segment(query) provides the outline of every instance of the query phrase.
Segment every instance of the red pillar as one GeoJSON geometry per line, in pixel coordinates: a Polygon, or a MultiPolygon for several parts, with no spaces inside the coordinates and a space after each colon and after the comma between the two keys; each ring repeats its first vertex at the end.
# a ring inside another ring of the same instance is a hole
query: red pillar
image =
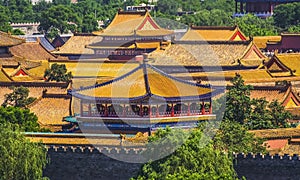
{"type": "Polygon", "coordinates": [[[201,111],[204,116],[205,113],[205,109],[204,104],[205,106],[204,101],[202,101],[202,107],[201,111]]]}
{"type": "Polygon", "coordinates": [[[106,116],[108,116],[108,107],[106,102],[105,105],[104,116],[108,117],[106,116]]]}
{"type": "Polygon", "coordinates": [[[172,102],[171,107],[171,117],[174,117],[174,104],[172,102]]]}
{"type": "Polygon", "coordinates": [[[190,103],[188,103],[188,106],[187,115],[190,116],[190,103]]]}
{"type": "Polygon", "coordinates": [[[159,117],[159,106],[157,104],[156,109],[156,117],[159,117]]]}
{"type": "Polygon", "coordinates": [[[212,101],[210,100],[209,115],[210,114],[212,114],[212,101]]]}
{"type": "Polygon", "coordinates": [[[140,116],[143,116],[143,107],[141,102],[140,105],[140,116]]]}

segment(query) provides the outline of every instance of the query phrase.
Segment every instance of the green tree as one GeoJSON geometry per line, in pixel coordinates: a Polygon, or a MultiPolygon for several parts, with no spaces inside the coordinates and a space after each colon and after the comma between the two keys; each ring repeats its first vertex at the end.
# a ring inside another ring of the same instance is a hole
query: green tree
{"type": "Polygon", "coordinates": [[[265,19],[258,18],[257,16],[250,14],[248,14],[240,18],[235,18],[235,23],[239,26],[243,33],[247,36],[259,36],[276,35],[277,33],[277,31],[274,25],[274,21],[272,17],[265,19]]]}
{"type": "Polygon", "coordinates": [[[72,77],[72,73],[71,72],[67,72],[67,69],[65,65],[63,64],[60,65],[56,63],[54,64],[52,64],[50,69],[47,69],[45,72],[44,77],[46,80],[47,81],[65,82],[69,82],[72,77]]]}
{"type": "Polygon", "coordinates": [[[254,134],[248,132],[248,128],[242,125],[237,122],[235,122],[227,120],[223,120],[214,138],[214,144],[215,148],[224,151],[232,153],[232,152],[257,153],[262,153],[266,152],[266,150],[264,146],[262,146],[264,140],[260,138],[254,136],[254,134]]]}
{"type": "Polygon", "coordinates": [[[296,25],[299,21],[299,13],[300,3],[288,3],[286,4],[282,4],[275,7],[274,12],[274,21],[275,25],[283,29],[284,30],[289,29],[287,28],[291,25],[296,25]]]}
{"type": "Polygon", "coordinates": [[[76,23],[79,23],[80,19],[78,18],[77,14],[73,12],[71,8],[69,6],[61,5],[56,5],[58,6],[53,6],[46,10],[41,13],[40,24],[39,29],[48,32],[51,28],[55,28],[59,30],[61,34],[66,32],[70,30],[74,31],[76,28],[76,23]]]}
{"type": "Polygon", "coordinates": [[[13,87],[15,86],[9,88],[14,92],[8,93],[10,94],[5,94],[5,99],[3,104],[1,105],[5,107],[10,106],[19,107],[24,108],[35,100],[37,98],[29,97],[28,98],[29,94],[29,89],[25,87],[22,86],[18,87],[13,87]]]}
{"type": "MultiPolygon", "coordinates": [[[[156,161],[149,162],[143,165],[138,175],[138,176],[133,179],[236,179],[237,177],[233,167],[232,159],[227,154],[213,148],[212,142],[206,141],[208,144],[202,142],[205,137],[200,129],[192,131],[192,132],[183,144],[170,155],[156,161]]],[[[167,129],[165,130],[160,130],[149,140],[155,145],[151,144],[154,148],[148,148],[151,150],[144,152],[147,153],[168,152],[170,148],[177,147],[180,143],[181,140],[185,139],[188,134],[182,130],[173,130],[167,129]],[[156,148],[160,148],[158,152],[156,148]],[[162,151],[161,148],[165,148],[162,151]]]]}
{"type": "Polygon", "coordinates": [[[18,126],[21,131],[30,132],[47,131],[44,129],[40,129],[40,125],[38,124],[38,120],[37,116],[33,113],[31,113],[29,109],[23,109],[15,107],[0,107],[0,124],[7,124],[18,125],[18,126]]]}
{"type": "Polygon", "coordinates": [[[293,118],[292,117],[291,113],[285,110],[283,105],[276,100],[274,101],[273,101],[268,105],[269,113],[271,117],[273,126],[276,127],[283,128],[290,127],[290,124],[286,121],[293,118]]]}
{"type": "Polygon", "coordinates": [[[13,29],[12,32],[13,35],[25,35],[25,34],[22,30],[18,29],[13,29]]]}
{"type": "Polygon", "coordinates": [[[273,128],[276,126],[273,126],[272,121],[272,116],[271,118],[268,108],[267,110],[268,102],[264,99],[266,98],[261,98],[257,99],[252,99],[252,103],[251,101],[252,106],[250,116],[247,122],[245,122],[245,126],[249,129],[253,130],[254,129],[264,129],[273,128]]]}
{"type": "Polygon", "coordinates": [[[13,180],[14,179],[42,179],[43,173],[43,169],[45,168],[47,161],[47,154],[46,150],[42,144],[37,143],[33,143],[26,139],[23,134],[22,134],[17,130],[12,129],[16,129],[10,125],[1,123],[0,126],[0,137],[1,135],[0,144],[0,175],[1,179],[13,180]]]}
{"type": "Polygon", "coordinates": [[[0,31],[9,32],[12,30],[12,29],[9,22],[10,20],[8,14],[9,14],[9,10],[5,7],[4,6],[0,6],[0,31]]]}
{"type": "Polygon", "coordinates": [[[233,121],[239,122],[240,124],[244,124],[244,122],[246,122],[250,115],[251,111],[251,106],[250,91],[253,87],[249,85],[245,85],[243,80],[241,76],[237,74],[231,81],[233,85],[233,87],[229,89],[229,91],[226,96],[226,107],[224,115],[224,119],[227,119],[233,121]]]}

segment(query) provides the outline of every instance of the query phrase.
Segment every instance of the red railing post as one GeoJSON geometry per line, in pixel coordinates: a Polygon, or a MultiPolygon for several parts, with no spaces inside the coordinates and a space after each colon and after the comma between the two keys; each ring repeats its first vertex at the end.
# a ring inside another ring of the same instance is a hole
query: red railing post
{"type": "Polygon", "coordinates": [[[205,112],[205,105],[203,100],[202,103],[202,107],[201,112],[204,116],[205,112]]]}
{"type": "Polygon", "coordinates": [[[171,107],[171,117],[174,117],[174,104],[172,102],[171,107]]]}

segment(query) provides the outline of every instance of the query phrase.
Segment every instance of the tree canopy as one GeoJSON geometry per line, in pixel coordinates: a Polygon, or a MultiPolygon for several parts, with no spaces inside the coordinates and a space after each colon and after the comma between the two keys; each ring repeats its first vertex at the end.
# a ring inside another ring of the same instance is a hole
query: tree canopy
{"type": "Polygon", "coordinates": [[[50,69],[46,69],[44,76],[45,80],[48,81],[64,82],[68,82],[72,78],[72,74],[71,72],[67,72],[67,69],[65,65],[63,64],[59,65],[61,64],[54,63],[56,64],[52,64],[50,69]]]}
{"type": "MultiPolygon", "coordinates": [[[[193,130],[192,132],[184,143],[170,155],[156,161],[149,162],[142,166],[141,170],[138,175],[138,176],[133,179],[236,179],[237,177],[235,172],[233,168],[232,160],[228,154],[220,151],[214,148],[211,141],[207,144],[203,143],[203,138],[207,138],[203,134],[201,130],[193,130]]],[[[187,132],[180,130],[172,130],[167,128],[166,130],[160,130],[149,140],[152,142],[158,141],[158,139],[165,138],[164,142],[160,142],[156,145],[159,147],[164,147],[163,151],[168,151],[169,146],[177,146],[179,141],[186,136],[187,136],[187,132]]],[[[158,149],[152,149],[144,153],[157,153],[158,149]]],[[[158,152],[161,153],[161,150],[158,152]]]]}
{"type": "Polygon", "coordinates": [[[291,119],[292,115],[283,108],[282,103],[280,103],[276,100],[271,102],[267,102],[264,98],[254,99],[250,99],[250,92],[253,87],[249,85],[245,85],[243,80],[241,76],[237,74],[232,80],[233,87],[231,87],[226,97],[226,106],[224,115],[224,119],[227,120],[240,123],[249,129],[264,129],[284,127],[288,127],[290,126],[287,120],[291,119]]]}
{"type": "MultiPolygon", "coordinates": [[[[9,22],[41,22],[40,28],[41,32],[48,33],[53,33],[52,29],[56,29],[62,33],[70,31],[75,32],[91,32],[98,29],[98,21],[103,21],[106,26],[110,23],[119,8],[125,9],[129,5],[137,5],[141,3],[148,3],[148,1],[142,0],[129,0],[125,1],[119,0],[78,0],[78,3],[73,4],[68,0],[56,0],[50,3],[43,0],[33,5],[28,0],[0,0],[0,30],[7,32],[13,30],[9,26],[9,22]]],[[[261,19],[253,15],[249,14],[239,18],[233,18],[232,15],[234,12],[234,0],[199,1],[189,0],[176,0],[172,1],[166,0],[160,0],[154,3],[158,8],[151,14],[156,17],[167,18],[187,25],[192,23],[196,25],[223,26],[231,26],[236,24],[240,26],[243,32],[247,35],[274,35],[284,31],[299,32],[299,16],[300,12],[299,9],[300,3],[289,3],[276,6],[274,10],[274,17],[261,19]],[[186,15],[178,16],[183,12],[191,12],[186,15]]]]}
{"type": "MultiPolygon", "coordinates": [[[[43,179],[43,169],[45,168],[47,161],[47,154],[46,150],[42,144],[37,143],[33,143],[24,137],[24,135],[20,133],[18,129],[17,129],[13,125],[1,122],[0,125],[0,175],[1,179],[13,180],[14,179],[43,179]]],[[[0,108],[0,113],[2,112],[3,108],[0,108]]]]}
{"type": "Polygon", "coordinates": [[[5,99],[3,104],[1,105],[5,107],[10,106],[25,108],[25,107],[33,102],[36,98],[31,97],[27,97],[29,96],[29,89],[25,87],[21,86],[19,87],[15,87],[13,86],[9,88],[13,91],[13,92],[6,94],[5,95],[5,99]]]}

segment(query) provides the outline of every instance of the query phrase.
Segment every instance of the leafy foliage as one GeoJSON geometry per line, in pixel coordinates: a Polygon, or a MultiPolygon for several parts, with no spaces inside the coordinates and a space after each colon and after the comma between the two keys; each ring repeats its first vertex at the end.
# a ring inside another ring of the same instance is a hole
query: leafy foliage
{"type": "Polygon", "coordinates": [[[14,87],[14,86],[9,88],[12,90],[13,90],[13,92],[5,95],[5,99],[3,104],[1,105],[5,107],[10,106],[25,108],[28,105],[33,102],[37,98],[29,97],[28,98],[29,94],[29,89],[25,87],[22,86],[18,87],[14,87]]]}
{"type": "Polygon", "coordinates": [[[223,120],[221,123],[220,128],[218,129],[216,134],[214,138],[214,144],[215,148],[220,150],[232,153],[231,152],[258,153],[262,153],[266,152],[266,150],[264,146],[262,146],[264,140],[260,138],[254,136],[254,134],[248,132],[248,129],[244,127],[244,126],[237,122],[227,120],[223,120]]]}
{"type": "Polygon", "coordinates": [[[224,117],[224,119],[230,119],[228,120],[239,122],[240,124],[244,124],[250,116],[251,108],[250,90],[254,88],[253,87],[248,85],[244,85],[244,81],[241,76],[237,74],[232,80],[233,87],[230,89],[226,97],[226,107],[224,117]]]}
{"type": "Polygon", "coordinates": [[[251,14],[248,14],[240,18],[236,18],[235,21],[235,22],[239,27],[243,33],[247,36],[259,36],[276,35],[277,33],[277,29],[274,25],[273,18],[271,17],[264,19],[259,18],[251,14]]]}
{"type": "Polygon", "coordinates": [[[3,108],[5,107],[0,107],[0,124],[9,124],[18,125],[20,130],[22,131],[29,132],[36,132],[41,130],[39,125],[37,116],[33,113],[31,113],[29,109],[24,109],[13,107],[9,107],[3,108]]]}
{"type": "Polygon", "coordinates": [[[288,4],[284,4],[277,6],[274,10],[274,19],[275,25],[284,30],[286,30],[291,26],[295,25],[299,25],[300,16],[300,12],[299,7],[300,9],[300,3],[286,3],[288,4]]]}
{"type": "Polygon", "coordinates": [[[44,78],[48,81],[64,82],[68,82],[72,78],[72,74],[71,72],[67,72],[66,66],[63,64],[60,65],[56,63],[54,64],[52,64],[50,69],[48,69],[45,71],[44,78]]]}
{"type": "Polygon", "coordinates": [[[241,76],[238,75],[232,79],[233,87],[229,91],[226,97],[226,106],[224,115],[224,119],[227,120],[240,123],[249,129],[264,129],[284,127],[290,127],[287,121],[292,118],[291,114],[285,110],[281,103],[277,101],[267,102],[264,98],[256,99],[250,99],[250,91],[252,88],[252,86],[244,85],[244,81],[243,81],[241,76]]]}
{"type": "MultiPolygon", "coordinates": [[[[13,128],[10,124],[0,123],[0,137],[1,135],[0,144],[0,175],[1,179],[46,179],[42,178],[43,172],[42,172],[46,165],[47,159],[46,150],[42,144],[30,142],[28,139],[25,139],[24,135],[17,130],[12,130],[16,128],[13,128]]],[[[1,113],[3,109],[1,106],[0,111],[1,113]]]]}
{"type": "MultiPolygon", "coordinates": [[[[233,167],[232,160],[227,154],[213,148],[213,146],[211,142],[203,144],[203,139],[207,138],[203,134],[201,130],[198,129],[193,131],[185,142],[173,153],[159,160],[151,162],[146,163],[142,168],[138,176],[134,179],[236,179],[236,175],[233,167]]],[[[151,142],[156,141],[161,138],[165,139],[160,143],[159,141],[160,147],[167,147],[163,151],[167,152],[169,147],[176,147],[182,138],[187,137],[187,132],[180,130],[173,130],[168,129],[164,130],[160,130],[151,138],[151,142]]],[[[157,153],[157,149],[154,148],[152,151],[150,148],[150,152],[144,152],[147,153],[157,153]]]]}

